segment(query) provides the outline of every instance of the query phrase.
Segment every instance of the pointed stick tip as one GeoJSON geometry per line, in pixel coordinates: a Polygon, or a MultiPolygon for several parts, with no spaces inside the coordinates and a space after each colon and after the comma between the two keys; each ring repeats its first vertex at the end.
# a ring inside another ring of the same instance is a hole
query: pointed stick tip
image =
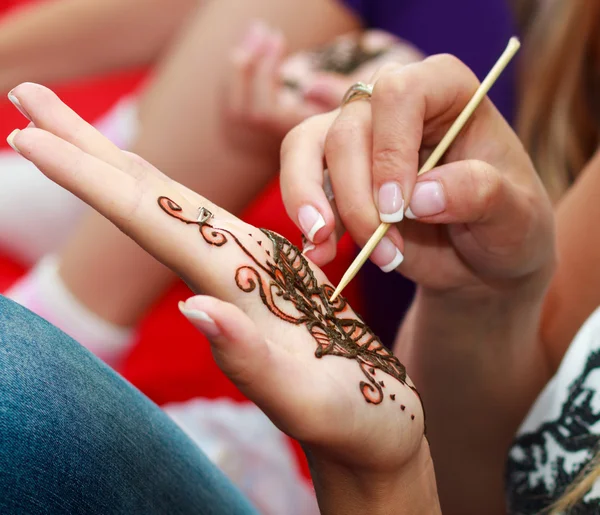
{"type": "Polygon", "coordinates": [[[332,295],[329,300],[330,302],[334,302],[336,299],[340,294],[343,288],[343,286],[339,285],[332,295]]]}

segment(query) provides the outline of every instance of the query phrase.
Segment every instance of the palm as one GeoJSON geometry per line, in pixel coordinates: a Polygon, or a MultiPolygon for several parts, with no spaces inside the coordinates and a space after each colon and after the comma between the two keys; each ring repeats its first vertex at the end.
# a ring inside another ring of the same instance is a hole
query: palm
{"type": "Polygon", "coordinates": [[[261,406],[280,428],[309,445],[328,448],[328,452],[359,464],[403,462],[418,448],[423,436],[423,413],[419,398],[399,361],[387,351],[343,299],[331,304],[328,299],[333,290],[320,270],[313,266],[285,239],[270,232],[254,228],[165,176],[140,158],[120,151],[72,112],[45,88],[28,84],[19,95],[37,126],[19,134],[19,149],[49,177],[74,193],[106,217],[153,255],[183,277],[194,290],[218,297],[239,307],[244,312],[231,322],[254,336],[240,348],[213,349],[219,365],[244,392],[261,406]],[[248,377],[250,362],[257,364],[254,376],[248,377]],[[209,211],[198,213],[199,206],[209,211]]]}

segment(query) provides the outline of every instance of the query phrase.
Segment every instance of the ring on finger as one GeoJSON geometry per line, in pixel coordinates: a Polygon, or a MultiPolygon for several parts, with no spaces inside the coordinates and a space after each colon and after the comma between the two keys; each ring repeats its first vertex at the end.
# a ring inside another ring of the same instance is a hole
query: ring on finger
{"type": "Polygon", "coordinates": [[[344,106],[353,101],[363,99],[370,99],[372,95],[373,89],[373,85],[361,82],[357,82],[350,87],[345,94],[340,105],[344,106]]]}

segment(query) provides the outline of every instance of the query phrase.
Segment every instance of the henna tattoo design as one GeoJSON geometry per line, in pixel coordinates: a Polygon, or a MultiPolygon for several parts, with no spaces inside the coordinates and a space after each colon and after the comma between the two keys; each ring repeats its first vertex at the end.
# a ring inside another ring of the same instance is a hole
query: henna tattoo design
{"type": "MultiPolygon", "coordinates": [[[[407,376],[405,368],[400,362],[381,342],[358,315],[348,319],[338,316],[349,308],[345,298],[339,296],[333,303],[329,300],[335,288],[328,284],[320,285],[300,250],[283,237],[265,229],[261,229],[262,234],[272,243],[273,251],[265,263],[259,261],[231,231],[215,227],[204,221],[193,220],[185,217],[180,206],[169,198],[163,196],[158,198],[158,204],[165,213],[189,225],[196,225],[206,243],[218,247],[225,245],[231,238],[253,263],[238,267],[235,276],[236,285],[243,291],[249,293],[257,290],[264,305],[277,317],[292,324],[305,326],[318,345],[314,354],[318,359],[328,355],[355,360],[367,380],[359,383],[360,391],[368,403],[379,404],[383,401],[385,383],[374,378],[376,370],[384,372],[415,392],[420,400],[417,390],[406,382],[407,376]],[[296,309],[290,314],[290,304],[296,309]]],[[[393,393],[389,399],[395,400],[393,393]]],[[[262,241],[256,241],[262,247],[262,241]]]]}
{"type": "MultiPolygon", "coordinates": [[[[348,76],[355,72],[363,65],[382,56],[391,49],[391,45],[387,47],[375,50],[371,50],[366,47],[362,37],[351,41],[338,42],[316,50],[310,53],[311,67],[314,69],[325,72],[348,76]]],[[[297,80],[285,79],[283,84],[287,87],[296,90],[301,87],[297,80]]]]}

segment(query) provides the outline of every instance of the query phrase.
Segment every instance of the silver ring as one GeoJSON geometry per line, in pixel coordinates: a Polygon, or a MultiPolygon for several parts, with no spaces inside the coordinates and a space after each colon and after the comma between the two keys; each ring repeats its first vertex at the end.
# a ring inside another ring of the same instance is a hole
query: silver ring
{"type": "Polygon", "coordinates": [[[343,106],[355,100],[364,99],[370,99],[372,95],[373,89],[373,85],[362,83],[364,82],[357,82],[351,86],[345,94],[340,105],[343,106]]]}
{"type": "Polygon", "coordinates": [[[215,216],[210,211],[203,207],[200,207],[198,210],[197,222],[201,224],[205,224],[209,220],[215,216]]]}

